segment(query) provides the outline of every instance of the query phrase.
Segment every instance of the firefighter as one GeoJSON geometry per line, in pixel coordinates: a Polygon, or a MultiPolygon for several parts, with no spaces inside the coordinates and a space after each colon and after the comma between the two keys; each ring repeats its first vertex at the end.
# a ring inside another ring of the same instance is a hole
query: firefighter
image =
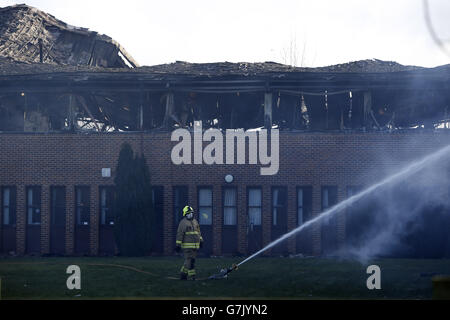
{"type": "Polygon", "coordinates": [[[189,206],[185,206],[183,209],[183,218],[180,222],[177,230],[176,243],[176,253],[183,249],[184,259],[184,264],[181,269],[180,276],[180,280],[187,280],[189,276],[190,279],[195,280],[196,271],[195,270],[195,259],[198,251],[203,245],[203,239],[201,235],[199,224],[194,217],[194,212],[193,208],[189,206]]]}

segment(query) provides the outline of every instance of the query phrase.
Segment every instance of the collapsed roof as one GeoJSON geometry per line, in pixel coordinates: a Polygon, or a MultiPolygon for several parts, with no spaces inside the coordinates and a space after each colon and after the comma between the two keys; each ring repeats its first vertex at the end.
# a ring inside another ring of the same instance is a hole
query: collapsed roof
{"type": "Polygon", "coordinates": [[[0,56],[13,58],[17,61],[30,62],[42,62],[51,64],[76,66],[80,65],[97,66],[108,68],[113,67],[123,68],[136,67],[137,63],[126,51],[121,45],[109,37],[87,29],[71,26],[49,14],[24,4],[0,8],[0,56]]]}
{"type": "Polygon", "coordinates": [[[318,68],[299,68],[273,62],[251,63],[244,62],[192,63],[178,61],[174,63],[139,67],[123,48],[110,38],[85,29],[72,27],[41,11],[24,5],[0,8],[0,131],[42,131],[63,130],[134,131],[160,129],[169,130],[175,127],[192,127],[195,121],[202,120],[203,127],[236,128],[276,127],[288,130],[389,130],[409,128],[435,128],[450,127],[450,64],[434,68],[407,66],[394,62],[371,59],[318,68]]]}
{"type": "Polygon", "coordinates": [[[170,88],[174,90],[218,93],[223,92],[231,92],[279,90],[294,90],[298,92],[312,90],[323,92],[327,90],[365,90],[371,88],[405,88],[435,86],[445,90],[448,86],[450,77],[450,65],[428,68],[401,65],[397,63],[378,60],[365,60],[332,66],[315,68],[298,68],[273,62],[253,63],[244,62],[240,63],[223,62],[215,63],[191,63],[178,61],[173,63],[132,68],[107,68],[95,66],[76,66],[18,61],[13,58],[0,58],[0,90],[6,90],[15,83],[24,90],[36,91],[43,87],[53,86],[53,90],[66,90],[69,84],[74,89],[89,90],[113,88],[122,91],[158,90],[170,88]]]}

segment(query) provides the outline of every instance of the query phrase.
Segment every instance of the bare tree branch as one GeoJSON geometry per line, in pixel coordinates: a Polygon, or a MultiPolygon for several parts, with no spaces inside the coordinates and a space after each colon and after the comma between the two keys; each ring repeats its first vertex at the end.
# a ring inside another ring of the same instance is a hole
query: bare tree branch
{"type": "Polygon", "coordinates": [[[426,24],[428,30],[433,40],[436,44],[446,55],[450,57],[450,52],[446,47],[444,42],[440,39],[435,30],[432,24],[429,7],[429,3],[428,0],[423,0],[424,13],[424,17],[426,24]]]}

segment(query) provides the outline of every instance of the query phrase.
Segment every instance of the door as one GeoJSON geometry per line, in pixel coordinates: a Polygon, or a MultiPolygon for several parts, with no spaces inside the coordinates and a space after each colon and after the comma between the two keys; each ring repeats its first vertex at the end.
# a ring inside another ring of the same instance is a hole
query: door
{"type": "Polygon", "coordinates": [[[214,241],[212,232],[213,210],[213,195],[211,187],[200,187],[198,190],[198,221],[200,225],[201,232],[203,239],[203,248],[198,252],[207,256],[212,255],[213,241],[214,241]]]}
{"type": "Polygon", "coordinates": [[[237,189],[234,187],[227,187],[223,189],[222,197],[223,201],[223,218],[222,241],[222,252],[225,254],[237,254],[238,252],[237,240],[238,236],[237,229],[237,189]]]}
{"type": "Polygon", "coordinates": [[[65,187],[55,187],[50,188],[50,205],[50,216],[51,220],[50,227],[50,253],[52,254],[63,255],[65,252],[65,240],[66,218],[66,191],[65,187]]]}
{"type": "MultiPolygon", "coordinates": [[[[272,221],[271,240],[273,241],[277,239],[286,233],[287,233],[287,191],[286,187],[272,187],[272,221]]],[[[288,255],[287,245],[287,241],[283,241],[272,248],[272,254],[281,254],[288,255]]]]}
{"type": "MultiPolygon", "coordinates": [[[[297,187],[297,228],[312,218],[312,186],[306,186],[304,187],[297,187]]],[[[296,234],[296,252],[305,255],[312,255],[312,228],[306,228],[296,234]]]]}
{"type": "Polygon", "coordinates": [[[248,188],[247,191],[247,214],[248,220],[247,235],[248,253],[251,254],[257,251],[262,248],[262,227],[261,223],[262,207],[262,192],[261,188],[248,188]]]}
{"type": "Polygon", "coordinates": [[[0,247],[2,253],[7,253],[16,252],[16,187],[3,187],[1,191],[2,219],[0,227],[2,228],[1,232],[0,247]]]}
{"type": "Polygon", "coordinates": [[[75,213],[76,217],[75,222],[75,253],[82,255],[88,255],[90,252],[90,188],[87,186],[80,186],[75,188],[75,213]]]}
{"type": "MultiPolygon", "coordinates": [[[[324,217],[321,221],[321,239],[322,255],[328,255],[333,254],[338,248],[337,225],[337,219],[338,215],[329,215],[331,216],[324,217]]],[[[337,186],[328,186],[322,188],[322,213],[336,204],[337,204],[337,186]]]]}
{"type": "Polygon", "coordinates": [[[27,220],[26,235],[26,253],[40,253],[41,226],[41,187],[38,186],[26,187],[27,220]]]}
{"type": "MultiPolygon", "coordinates": [[[[355,249],[365,235],[367,230],[365,230],[366,222],[364,218],[368,216],[366,213],[371,207],[368,203],[367,199],[363,199],[349,205],[346,209],[346,216],[345,220],[346,228],[345,241],[346,249],[355,249]]],[[[350,198],[355,195],[362,191],[362,186],[348,186],[347,189],[347,198],[350,198]]]]}
{"type": "Polygon", "coordinates": [[[99,193],[100,197],[99,202],[100,221],[99,228],[99,253],[102,255],[115,255],[116,247],[114,233],[114,224],[115,220],[114,207],[114,186],[107,186],[105,187],[99,187],[99,193]]]}
{"type": "Polygon", "coordinates": [[[152,198],[154,218],[155,218],[154,223],[155,227],[153,231],[152,252],[160,254],[164,253],[163,252],[163,235],[164,229],[163,225],[164,211],[164,188],[161,186],[153,186],[152,189],[152,198]]]}

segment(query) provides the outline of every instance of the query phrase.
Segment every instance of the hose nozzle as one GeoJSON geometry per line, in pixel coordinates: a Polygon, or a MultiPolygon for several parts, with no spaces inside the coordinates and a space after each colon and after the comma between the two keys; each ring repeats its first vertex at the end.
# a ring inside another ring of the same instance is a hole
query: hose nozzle
{"type": "Polygon", "coordinates": [[[238,268],[239,267],[235,264],[231,264],[233,265],[230,267],[221,269],[219,273],[211,276],[210,275],[209,279],[223,279],[228,277],[228,274],[234,270],[237,270],[238,268]]]}

